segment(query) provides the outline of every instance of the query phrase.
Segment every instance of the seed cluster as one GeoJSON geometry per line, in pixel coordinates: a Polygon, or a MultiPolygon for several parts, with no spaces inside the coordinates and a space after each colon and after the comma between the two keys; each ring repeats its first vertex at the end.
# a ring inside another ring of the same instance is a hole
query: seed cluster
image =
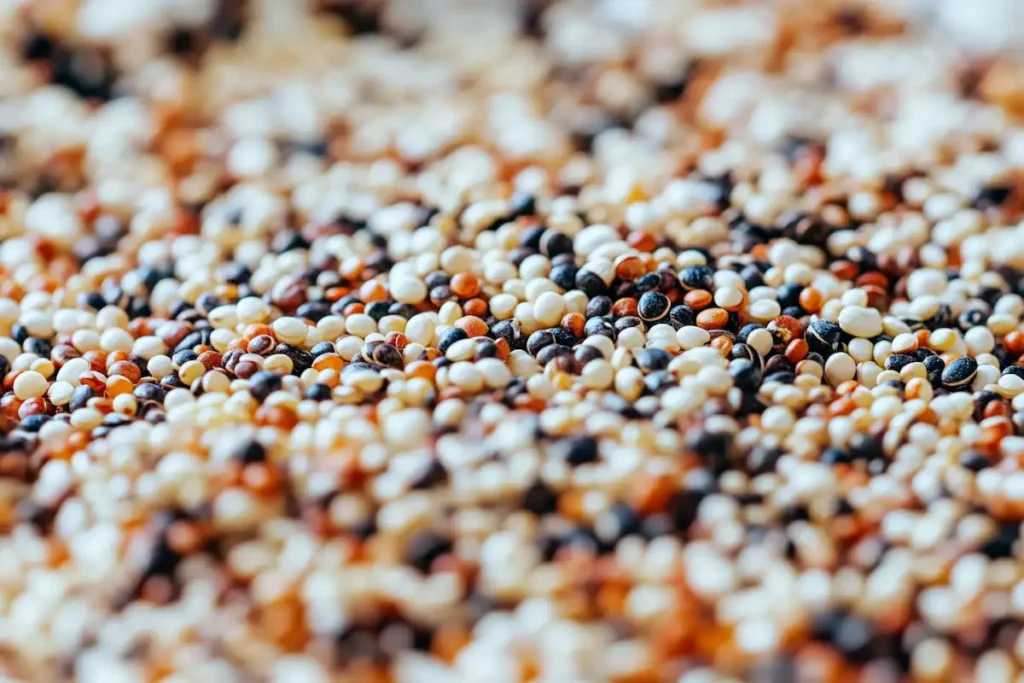
{"type": "Polygon", "coordinates": [[[947,1],[936,26],[910,14],[909,3],[797,0],[782,3],[494,0],[181,0],[176,3],[60,0],[0,6],[0,676],[26,681],[104,683],[714,683],[1020,681],[1024,664],[1024,215],[1024,66],[997,49],[1014,45],[1014,1],[986,0],[971,17],[947,1]]]}

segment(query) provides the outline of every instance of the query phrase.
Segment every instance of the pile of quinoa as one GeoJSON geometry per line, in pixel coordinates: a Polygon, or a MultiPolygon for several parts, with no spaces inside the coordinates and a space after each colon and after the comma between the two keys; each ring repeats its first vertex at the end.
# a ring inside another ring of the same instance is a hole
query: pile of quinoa
{"type": "Polygon", "coordinates": [[[702,0],[38,0],[0,4],[0,678],[28,683],[862,683],[1024,680],[1024,58],[1024,6],[1013,0],[706,2],[702,0]]]}

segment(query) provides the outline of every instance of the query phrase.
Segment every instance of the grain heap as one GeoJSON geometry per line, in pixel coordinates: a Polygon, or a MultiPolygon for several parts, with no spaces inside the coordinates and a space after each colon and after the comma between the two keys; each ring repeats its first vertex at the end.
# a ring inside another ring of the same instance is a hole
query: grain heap
{"type": "Polygon", "coordinates": [[[1024,70],[1012,58],[1015,3],[986,0],[987,14],[923,24],[904,2],[501,1],[45,0],[0,5],[0,675],[26,681],[105,683],[711,683],[1021,681],[1024,658],[1024,222],[1024,70]],[[957,44],[947,31],[962,24],[972,40],[957,44]]]}

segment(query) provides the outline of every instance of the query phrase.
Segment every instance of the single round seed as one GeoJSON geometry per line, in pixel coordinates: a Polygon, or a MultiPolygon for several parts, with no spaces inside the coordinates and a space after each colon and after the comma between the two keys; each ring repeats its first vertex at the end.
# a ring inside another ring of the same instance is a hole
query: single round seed
{"type": "Polygon", "coordinates": [[[24,400],[44,395],[48,389],[49,385],[46,379],[42,374],[31,370],[20,373],[15,379],[13,385],[13,391],[18,398],[24,400]]]}
{"type": "Polygon", "coordinates": [[[645,321],[656,321],[666,317],[669,311],[670,303],[669,299],[663,294],[659,292],[645,292],[638,301],[637,310],[639,317],[645,321]]]}
{"type": "Polygon", "coordinates": [[[883,330],[882,319],[881,315],[877,310],[860,306],[847,306],[839,313],[838,320],[839,327],[844,331],[856,337],[867,338],[874,337],[881,334],[883,330]]]}
{"type": "Polygon", "coordinates": [[[825,366],[825,377],[832,386],[837,386],[843,382],[851,380],[855,377],[857,370],[856,364],[852,357],[842,351],[831,355],[827,360],[825,366]]]}
{"type": "Polygon", "coordinates": [[[301,343],[305,340],[308,328],[301,320],[291,317],[283,317],[275,320],[272,326],[278,341],[286,343],[297,344],[301,343]]]}
{"type": "Polygon", "coordinates": [[[953,361],[942,371],[941,378],[942,384],[947,387],[953,389],[959,389],[970,387],[973,382],[978,371],[978,363],[974,358],[968,357],[964,357],[953,361]]]}

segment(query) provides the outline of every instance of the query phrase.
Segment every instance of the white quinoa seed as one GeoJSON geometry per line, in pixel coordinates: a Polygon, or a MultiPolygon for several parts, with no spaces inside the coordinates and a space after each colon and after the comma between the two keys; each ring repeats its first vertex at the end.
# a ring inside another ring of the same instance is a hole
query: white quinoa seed
{"type": "Polygon", "coordinates": [[[856,337],[865,338],[877,336],[882,333],[882,319],[877,310],[857,305],[844,307],[839,314],[838,323],[843,330],[856,337]]]}

